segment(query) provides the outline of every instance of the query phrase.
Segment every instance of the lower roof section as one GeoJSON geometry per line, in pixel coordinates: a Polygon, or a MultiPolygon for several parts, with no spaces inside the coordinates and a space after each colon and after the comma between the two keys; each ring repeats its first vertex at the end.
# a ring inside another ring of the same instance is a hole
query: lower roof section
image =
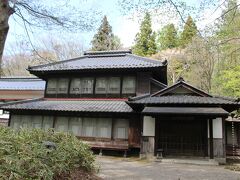
{"type": "Polygon", "coordinates": [[[218,116],[223,117],[223,116],[227,117],[229,114],[228,112],[221,108],[217,107],[145,107],[142,112],[143,114],[152,115],[154,114],[159,115],[197,115],[214,116],[218,116]]]}
{"type": "Polygon", "coordinates": [[[46,99],[42,98],[42,99],[29,100],[14,102],[16,103],[8,103],[4,105],[1,106],[1,109],[10,110],[28,110],[51,111],[72,112],[100,112],[125,113],[129,113],[133,112],[132,108],[123,100],[102,100],[104,99],[98,100],[56,100],[46,99]]]}

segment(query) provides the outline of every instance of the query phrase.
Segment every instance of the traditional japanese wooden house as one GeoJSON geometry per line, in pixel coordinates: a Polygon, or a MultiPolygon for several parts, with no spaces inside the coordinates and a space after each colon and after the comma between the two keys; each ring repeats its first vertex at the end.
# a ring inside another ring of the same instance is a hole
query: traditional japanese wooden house
{"type": "Polygon", "coordinates": [[[110,51],[106,52],[86,52],[83,57],[27,68],[31,73],[46,81],[46,85],[44,98],[11,103],[2,107],[4,109],[10,111],[11,115],[9,126],[17,129],[21,127],[32,128],[40,128],[44,129],[53,128],[57,131],[70,132],[90,144],[92,148],[102,149],[121,150],[127,151],[134,148],[139,149],[141,156],[153,157],[161,149],[165,156],[197,156],[209,158],[213,158],[220,161],[224,161],[226,156],[225,149],[225,130],[224,121],[229,112],[239,107],[239,103],[236,101],[212,96],[188,84],[182,79],[172,86],[167,87],[167,61],[159,61],[141,57],[132,54],[131,51],[110,51]]]}
{"type": "MultiPolygon", "coordinates": [[[[42,80],[34,77],[1,77],[0,80],[0,104],[5,104],[3,103],[9,102],[27,99],[37,98],[44,97],[45,81],[42,80]]],[[[9,113],[8,111],[4,111],[0,109],[0,125],[7,125],[8,123],[9,117],[9,113]]]]}

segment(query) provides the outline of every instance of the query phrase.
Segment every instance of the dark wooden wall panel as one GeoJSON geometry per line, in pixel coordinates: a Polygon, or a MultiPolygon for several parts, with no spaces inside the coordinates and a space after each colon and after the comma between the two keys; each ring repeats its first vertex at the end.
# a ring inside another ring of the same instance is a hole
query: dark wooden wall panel
{"type": "Polygon", "coordinates": [[[150,92],[150,85],[149,81],[150,83],[151,73],[149,72],[144,72],[142,73],[137,73],[137,80],[136,95],[139,96],[137,95],[142,95],[150,92]]]}
{"type": "Polygon", "coordinates": [[[129,137],[128,139],[130,148],[131,147],[135,147],[139,148],[140,146],[141,129],[141,125],[140,118],[138,119],[133,119],[129,120],[129,137]]]}
{"type": "Polygon", "coordinates": [[[153,94],[163,89],[163,88],[156,85],[152,83],[150,85],[150,93],[153,94]]]}

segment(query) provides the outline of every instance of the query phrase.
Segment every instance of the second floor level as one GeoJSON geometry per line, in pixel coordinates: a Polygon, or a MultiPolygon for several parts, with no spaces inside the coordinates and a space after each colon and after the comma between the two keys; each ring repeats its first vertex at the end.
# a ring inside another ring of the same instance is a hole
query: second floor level
{"type": "Polygon", "coordinates": [[[162,62],[158,60],[155,60],[134,55],[131,54],[131,51],[100,51],[95,52],[88,52],[84,54],[84,56],[77,58],[38,66],[30,67],[29,68],[30,73],[33,74],[46,81],[45,97],[50,98],[126,98],[141,95],[162,89],[167,83],[167,62],[162,62]]]}
{"type": "Polygon", "coordinates": [[[114,73],[102,74],[95,73],[91,75],[77,75],[73,76],[49,77],[46,81],[45,97],[50,98],[125,98],[142,95],[148,93],[152,93],[160,90],[165,87],[164,84],[154,78],[152,72],[139,72],[135,73],[115,74],[114,73]]]}

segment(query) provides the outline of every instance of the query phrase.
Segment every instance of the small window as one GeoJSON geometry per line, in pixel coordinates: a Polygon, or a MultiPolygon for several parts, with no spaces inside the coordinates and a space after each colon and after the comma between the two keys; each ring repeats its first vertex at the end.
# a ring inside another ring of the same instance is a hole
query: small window
{"type": "Polygon", "coordinates": [[[57,92],[57,79],[49,79],[47,85],[47,94],[56,94],[57,92]]]}
{"type": "Polygon", "coordinates": [[[69,123],[68,131],[74,135],[77,136],[81,136],[82,132],[82,118],[74,117],[76,118],[70,118],[69,123]]]}
{"type": "Polygon", "coordinates": [[[129,121],[126,119],[115,119],[114,124],[114,138],[117,139],[128,139],[128,133],[129,125],[129,121]]]}
{"type": "Polygon", "coordinates": [[[96,119],[94,118],[84,118],[83,123],[83,136],[88,137],[96,137],[96,119]]]}
{"type": "Polygon", "coordinates": [[[57,94],[67,94],[68,90],[68,79],[64,78],[62,78],[58,80],[58,87],[57,94]]]}
{"type": "Polygon", "coordinates": [[[112,123],[112,119],[108,118],[98,118],[97,121],[97,134],[98,132],[97,136],[99,137],[106,138],[111,138],[111,131],[112,123]]]}
{"type": "Polygon", "coordinates": [[[106,94],[107,92],[107,78],[101,77],[102,78],[97,78],[96,80],[96,84],[95,93],[98,94],[106,94]]]}
{"type": "Polygon", "coordinates": [[[43,118],[42,129],[47,130],[51,128],[53,128],[53,118],[55,117],[51,116],[44,116],[43,118]]]}
{"type": "Polygon", "coordinates": [[[111,77],[109,78],[108,87],[108,93],[111,94],[120,94],[120,77],[111,77]]]}
{"type": "Polygon", "coordinates": [[[55,130],[61,132],[67,132],[68,130],[68,117],[57,117],[56,120],[55,126],[55,130]]]}
{"type": "Polygon", "coordinates": [[[73,80],[72,78],[70,90],[70,94],[81,94],[81,79],[79,78],[74,78],[73,80]]]}
{"type": "Polygon", "coordinates": [[[81,83],[81,90],[82,94],[93,94],[93,78],[82,78],[81,83]]]}
{"type": "Polygon", "coordinates": [[[123,78],[123,82],[122,93],[125,94],[133,94],[135,93],[136,85],[136,78],[132,76],[127,76],[129,77],[125,77],[123,78]]]}

